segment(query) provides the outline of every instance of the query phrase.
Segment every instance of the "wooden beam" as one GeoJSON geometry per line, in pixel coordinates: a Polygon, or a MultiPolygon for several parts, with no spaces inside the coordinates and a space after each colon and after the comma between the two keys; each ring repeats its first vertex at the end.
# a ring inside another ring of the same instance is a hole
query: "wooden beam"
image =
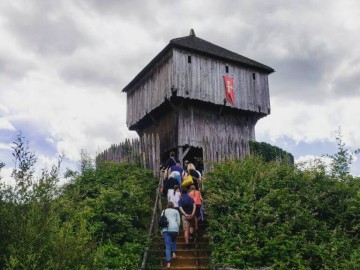
{"type": "Polygon", "coordinates": [[[190,146],[182,153],[181,160],[185,157],[192,147],[190,146]]]}
{"type": "Polygon", "coordinates": [[[153,123],[157,126],[158,126],[158,124],[156,120],[152,114],[151,113],[150,111],[148,114],[150,117],[153,123]]]}
{"type": "Polygon", "coordinates": [[[180,146],[178,146],[178,157],[180,161],[181,165],[182,167],[183,165],[182,159],[183,155],[183,148],[180,146]]]}

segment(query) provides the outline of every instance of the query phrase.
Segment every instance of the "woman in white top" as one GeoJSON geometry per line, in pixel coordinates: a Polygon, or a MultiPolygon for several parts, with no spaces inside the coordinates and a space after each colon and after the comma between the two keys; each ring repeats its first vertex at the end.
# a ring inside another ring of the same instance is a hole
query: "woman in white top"
{"type": "Polygon", "coordinates": [[[172,192],[168,192],[168,202],[173,202],[174,206],[175,209],[179,209],[178,202],[181,196],[181,194],[180,189],[178,185],[175,185],[173,190],[170,191],[172,192]]]}

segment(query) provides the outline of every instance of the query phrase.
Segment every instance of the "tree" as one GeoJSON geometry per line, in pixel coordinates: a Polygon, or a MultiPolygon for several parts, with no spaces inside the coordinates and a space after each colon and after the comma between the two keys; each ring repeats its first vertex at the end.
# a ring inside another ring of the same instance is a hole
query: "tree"
{"type": "Polygon", "coordinates": [[[93,249],[89,240],[91,237],[85,218],[79,215],[77,209],[68,202],[60,197],[58,183],[62,157],[59,158],[58,162],[49,169],[43,168],[40,177],[36,178],[34,174],[35,170],[36,158],[35,154],[31,153],[24,136],[20,132],[15,139],[13,148],[14,168],[11,176],[15,181],[15,186],[0,185],[0,240],[0,269],[94,269],[93,249]]]}
{"type": "MultiPolygon", "coordinates": [[[[1,171],[1,170],[5,165],[6,164],[0,161],[0,173],[1,171]]],[[[2,178],[0,174],[0,176],[0,181],[2,178]]]]}
{"type": "Polygon", "coordinates": [[[360,151],[360,149],[357,149],[353,152],[348,149],[345,148],[345,144],[342,139],[342,137],[341,126],[337,131],[336,138],[338,150],[338,152],[332,155],[326,154],[325,157],[329,157],[331,160],[331,173],[333,177],[336,177],[341,179],[349,175],[350,173],[350,166],[352,163],[354,156],[358,154],[360,151]]]}

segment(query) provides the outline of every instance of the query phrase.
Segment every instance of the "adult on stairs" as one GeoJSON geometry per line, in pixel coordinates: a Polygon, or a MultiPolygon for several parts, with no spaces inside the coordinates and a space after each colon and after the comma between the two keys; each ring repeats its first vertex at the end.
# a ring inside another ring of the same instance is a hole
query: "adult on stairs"
{"type": "Polygon", "coordinates": [[[188,193],[187,189],[182,189],[182,194],[180,199],[178,203],[180,212],[181,212],[182,216],[183,227],[184,233],[184,238],[186,245],[186,250],[189,250],[190,247],[189,242],[190,236],[190,232],[194,231],[195,224],[195,220],[194,215],[195,215],[196,207],[194,200],[189,196],[188,197],[188,193]]]}
{"type": "Polygon", "coordinates": [[[176,257],[176,238],[179,232],[180,220],[180,216],[178,210],[174,209],[174,205],[173,202],[168,202],[167,207],[164,211],[164,215],[165,215],[168,221],[168,226],[164,228],[161,229],[161,233],[162,233],[165,244],[165,252],[166,256],[167,268],[170,269],[171,263],[171,254],[173,259],[177,258],[176,257]]]}
{"type": "Polygon", "coordinates": [[[199,190],[196,190],[195,185],[191,185],[190,188],[190,192],[189,190],[188,194],[194,201],[196,206],[195,217],[194,215],[195,221],[195,228],[197,231],[198,227],[198,217],[200,216],[200,212],[201,206],[203,201],[202,196],[199,190]]]}

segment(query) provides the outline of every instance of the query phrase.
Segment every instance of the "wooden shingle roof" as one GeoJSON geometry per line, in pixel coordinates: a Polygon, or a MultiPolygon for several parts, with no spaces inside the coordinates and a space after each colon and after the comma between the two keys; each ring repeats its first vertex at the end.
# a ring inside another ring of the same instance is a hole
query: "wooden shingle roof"
{"type": "Polygon", "coordinates": [[[194,51],[203,54],[230,61],[237,63],[241,65],[244,65],[258,69],[260,69],[266,72],[270,73],[274,72],[274,69],[258,62],[248,58],[226,49],[202,39],[197,37],[194,35],[173,39],[169,42],[177,47],[194,51]]]}
{"type": "Polygon", "coordinates": [[[148,71],[169,51],[173,48],[177,48],[182,49],[220,59],[244,66],[245,66],[268,73],[268,74],[274,72],[272,68],[263,64],[248,58],[219,46],[197,37],[192,29],[189,36],[172,39],[166,47],[136,76],[128,85],[124,87],[123,92],[126,92],[148,71]]]}

